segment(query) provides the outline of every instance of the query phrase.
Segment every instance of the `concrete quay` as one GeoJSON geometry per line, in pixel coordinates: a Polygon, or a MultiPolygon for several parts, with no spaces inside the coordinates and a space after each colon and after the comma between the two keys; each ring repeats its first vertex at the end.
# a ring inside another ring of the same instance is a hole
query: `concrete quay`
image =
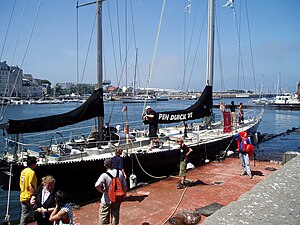
{"type": "MultiPolygon", "coordinates": [[[[178,178],[171,177],[127,192],[127,200],[121,205],[120,220],[120,225],[140,225],[145,224],[149,225],[170,224],[167,218],[171,218],[181,211],[189,210],[193,211],[198,208],[207,206],[214,203],[218,203],[226,206],[232,202],[238,200],[240,196],[246,192],[250,191],[253,187],[273,173],[274,171],[265,170],[268,168],[273,168],[278,169],[282,167],[280,163],[264,162],[256,162],[256,166],[252,168],[253,179],[250,179],[246,176],[240,176],[241,170],[240,162],[238,158],[229,158],[220,162],[211,162],[203,166],[188,171],[187,178],[194,182],[186,189],[176,189],[178,178]]],[[[86,205],[74,210],[74,224],[79,225],[98,224],[99,199],[97,202],[86,205]]],[[[207,217],[202,215],[200,220],[199,225],[212,216],[207,217]]],[[[250,164],[253,165],[253,160],[250,164]]]]}
{"type": "Polygon", "coordinates": [[[241,195],[237,201],[232,202],[204,220],[203,225],[213,225],[224,224],[229,225],[242,224],[246,224],[283,225],[283,224],[290,225],[300,225],[300,155],[287,162],[287,163],[277,171],[271,174],[265,179],[258,183],[252,190],[241,195]]]}

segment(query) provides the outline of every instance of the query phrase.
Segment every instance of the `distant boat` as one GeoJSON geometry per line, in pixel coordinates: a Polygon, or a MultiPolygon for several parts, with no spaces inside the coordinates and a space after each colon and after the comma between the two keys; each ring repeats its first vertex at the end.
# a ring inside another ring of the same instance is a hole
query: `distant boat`
{"type": "Polygon", "coordinates": [[[138,49],[136,49],[136,55],[135,70],[133,82],[133,86],[132,95],[131,97],[127,97],[121,98],[121,101],[124,103],[153,103],[157,101],[156,97],[155,96],[143,95],[136,95],[136,86],[135,88],[136,83],[136,79],[137,63],[137,59],[138,49]]]}
{"type": "Polygon", "coordinates": [[[299,98],[297,94],[287,93],[283,93],[285,94],[280,94],[275,96],[275,98],[274,98],[268,102],[268,106],[275,108],[282,109],[300,109],[300,102],[299,98]]]}
{"type": "Polygon", "coordinates": [[[149,103],[153,103],[157,102],[157,98],[149,96],[133,96],[135,97],[123,98],[120,100],[124,103],[145,103],[143,102],[149,103]]]}
{"type": "Polygon", "coordinates": [[[157,101],[167,101],[170,99],[166,96],[159,96],[158,98],[157,96],[157,101]]]}

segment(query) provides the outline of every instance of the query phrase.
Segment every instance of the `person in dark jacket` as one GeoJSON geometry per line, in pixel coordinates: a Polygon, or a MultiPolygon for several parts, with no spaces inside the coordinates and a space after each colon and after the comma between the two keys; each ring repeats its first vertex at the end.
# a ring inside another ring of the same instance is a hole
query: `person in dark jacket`
{"type": "Polygon", "coordinates": [[[183,187],[188,185],[189,182],[186,182],[186,173],[187,169],[188,157],[193,151],[191,148],[184,144],[184,140],[181,138],[180,138],[175,141],[179,144],[180,150],[180,167],[179,176],[181,177],[179,182],[177,186],[177,190],[178,189],[184,188],[183,187]]]}
{"type": "Polygon", "coordinates": [[[158,137],[157,133],[158,129],[157,113],[149,106],[148,106],[144,109],[146,109],[146,115],[144,115],[143,120],[148,122],[149,126],[149,132],[150,144],[150,148],[151,150],[154,146],[154,142],[158,137]]]}
{"type": "Polygon", "coordinates": [[[38,187],[37,191],[33,197],[31,199],[31,204],[34,205],[35,212],[35,218],[37,221],[37,225],[53,225],[53,222],[50,222],[49,219],[50,216],[55,207],[55,193],[54,189],[55,183],[55,179],[51,176],[49,175],[42,178],[42,184],[38,187]]]}

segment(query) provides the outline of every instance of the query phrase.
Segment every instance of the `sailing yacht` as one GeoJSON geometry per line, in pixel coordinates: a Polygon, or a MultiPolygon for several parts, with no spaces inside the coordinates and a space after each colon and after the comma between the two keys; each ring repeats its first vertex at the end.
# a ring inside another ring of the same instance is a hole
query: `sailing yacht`
{"type": "MultiPolygon", "coordinates": [[[[104,160],[113,156],[115,147],[120,147],[125,149],[123,157],[125,171],[130,172],[130,188],[134,188],[140,183],[150,182],[167,177],[178,172],[180,148],[176,142],[178,138],[185,138],[185,144],[193,149],[193,154],[190,158],[190,162],[196,166],[200,166],[204,163],[218,159],[226,154],[226,150],[233,144],[234,136],[237,132],[245,131],[252,137],[257,130],[262,117],[262,112],[258,114],[245,115],[244,123],[225,130],[221,121],[211,122],[209,130],[202,121],[197,123],[197,119],[211,117],[213,102],[212,98],[214,67],[214,0],[209,0],[208,31],[208,42],[206,84],[202,94],[194,104],[182,110],[157,112],[157,121],[162,126],[159,130],[159,147],[148,149],[150,142],[147,132],[137,129],[122,131],[110,128],[109,125],[103,129],[104,106],[103,101],[103,92],[101,82],[102,61],[98,59],[99,79],[98,88],[85,103],[73,111],[63,114],[24,120],[10,120],[6,123],[1,124],[1,128],[7,132],[7,141],[9,148],[7,152],[1,156],[0,161],[0,185],[2,189],[19,191],[19,176],[21,171],[26,165],[26,157],[35,155],[38,159],[38,165],[35,170],[39,178],[49,174],[55,177],[57,186],[68,192],[72,202],[79,203],[97,198],[99,194],[94,188],[94,184],[101,173],[105,172],[104,160]],[[49,146],[41,147],[39,152],[32,151],[30,144],[24,144],[20,142],[19,135],[27,133],[40,132],[48,130],[55,130],[54,135],[59,135],[58,128],[90,119],[98,117],[98,126],[92,131],[88,137],[81,140],[72,140],[66,143],[52,143],[53,135],[49,146]],[[166,126],[175,123],[177,126],[166,126]],[[193,123],[187,124],[190,120],[193,123]]],[[[98,9],[98,21],[101,21],[101,11],[103,1],[97,1],[98,9]]]]}
{"type": "Polygon", "coordinates": [[[136,55],[135,70],[133,82],[132,95],[131,97],[126,97],[121,99],[122,102],[125,103],[153,103],[157,101],[157,98],[155,96],[145,95],[136,95],[136,81],[137,63],[137,57],[138,49],[136,49],[136,55]]]}

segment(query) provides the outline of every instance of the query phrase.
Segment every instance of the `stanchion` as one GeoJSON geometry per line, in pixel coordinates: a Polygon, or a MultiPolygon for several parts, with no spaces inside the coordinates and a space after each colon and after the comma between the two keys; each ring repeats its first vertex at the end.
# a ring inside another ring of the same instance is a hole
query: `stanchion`
{"type": "Polygon", "coordinates": [[[10,163],[9,181],[9,187],[8,192],[7,205],[5,219],[3,221],[3,225],[9,225],[10,223],[10,215],[8,214],[9,212],[10,199],[11,185],[12,169],[12,163],[10,163]]]}

